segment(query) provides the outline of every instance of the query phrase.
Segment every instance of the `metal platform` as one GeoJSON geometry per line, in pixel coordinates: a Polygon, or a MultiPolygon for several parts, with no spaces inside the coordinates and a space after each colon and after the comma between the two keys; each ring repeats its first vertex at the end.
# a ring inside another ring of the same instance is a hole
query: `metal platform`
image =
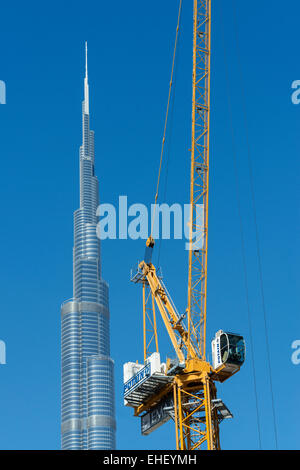
{"type": "Polygon", "coordinates": [[[236,366],[232,366],[227,364],[224,364],[217,369],[215,370],[211,373],[211,378],[212,376],[213,380],[218,381],[221,383],[231,377],[240,370],[240,367],[236,366]]]}
{"type": "Polygon", "coordinates": [[[233,415],[228,408],[221,399],[213,399],[212,401],[213,409],[216,408],[219,422],[220,422],[225,419],[228,419],[233,418],[233,415]]]}
{"type": "Polygon", "coordinates": [[[163,374],[157,372],[153,374],[146,380],[139,385],[139,384],[132,390],[130,390],[126,395],[125,393],[124,398],[130,406],[137,407],[144,403],[154,395],[158,393],[162,389],[169,383],[173,382],[173,376],[167,376],[163,374]]]}

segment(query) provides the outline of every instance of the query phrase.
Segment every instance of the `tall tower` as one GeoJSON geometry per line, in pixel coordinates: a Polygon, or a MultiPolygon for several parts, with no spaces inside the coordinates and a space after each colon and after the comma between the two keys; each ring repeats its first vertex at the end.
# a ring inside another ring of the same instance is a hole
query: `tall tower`
{"type": "Polygon", "coordinates": [[[62,449],[115,449],[115,444],[114,369],[114,364],[110,356],[108,284],[101,278],[100,242],[96,233],[97,218],[96,213],[99,202],[98,180],[94,173],[94,132],[90,130],[88,69],[87,60],[87,44],[85,44],[85,55],[84,101],[82,107],[82,144],[80,148],[80,208],[74,212],[73,284],[73,298],[63,303],[61,309],[62,387],[62,404],[61,417],[62,449]]]}

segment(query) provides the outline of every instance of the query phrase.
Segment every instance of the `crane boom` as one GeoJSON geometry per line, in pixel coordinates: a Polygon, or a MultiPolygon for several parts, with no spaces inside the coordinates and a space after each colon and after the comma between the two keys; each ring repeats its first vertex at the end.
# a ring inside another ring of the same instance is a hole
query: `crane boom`
{"type": "Polygon", "coordinates": [[[143,260],[138,267],[147,281],[152,293],[153,299],[155,300],[170,338],[180,363],[184,364],[186,356],[183,352],[189,350],[193,358],[197,357],[197,352],[193,345],[189,341],[187,330],[182,322],[183,318],[180,318],[172,301],[164,285],[157,275],[155,267],[152,263],[147,264],[143,260]]]}

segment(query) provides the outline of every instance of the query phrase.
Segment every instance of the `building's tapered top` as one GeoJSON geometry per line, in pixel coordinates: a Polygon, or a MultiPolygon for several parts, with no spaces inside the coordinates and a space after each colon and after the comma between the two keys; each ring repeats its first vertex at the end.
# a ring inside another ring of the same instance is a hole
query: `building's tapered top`
{"type": "Polygon", "coordinates": [[[74,298],[84,301],[99,302],[101,295],[101,272],[100,241],[97,236],[97,208],[99,204],[99,194],[98,179],[95,173],[94,162],[95,158],[94,145],[94,133],[90,128],[89,99],[88,69],[87,52],[87,43],[85,43],[85,66],[84,89],[84,99],[82,103],[82,144],[80,148],[80,208],[76,211],[74,221],[75,225],[74,230],[74,298]],[[90,273],[94,269],[94,278],[90,273]]]}
{"type": "Polygon", "coordinates": [[[85,42],[85,70],[84,89],[84,110],[85,114],[89,114],[89,94],[88,75],[88,70],[87,51],[87,42],[85,42]]]}

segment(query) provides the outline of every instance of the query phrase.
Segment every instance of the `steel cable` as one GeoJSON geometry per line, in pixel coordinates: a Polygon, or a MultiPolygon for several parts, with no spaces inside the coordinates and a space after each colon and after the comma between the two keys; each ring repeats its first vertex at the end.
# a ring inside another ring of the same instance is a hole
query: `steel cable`
{"type": "Polygon", "coordinates": [[[234,13],[235,33],[237,50],[238,62],[242,94],[242,100],[243,116],[246,138],[248,161],[248,168],[250,180],[252,205],[256,239],[256,247],[259,272],[259,277],[261,294],[264,323],[266,346],[269,381],[270,386],[273,423],[275,442],[275,448],[278,449],[278,436],[276,420],[275,402],[274,397],[272,377],[271,359],[266,311],[264,290],[262,268],[260,243],[257,218],[253,173],[252,160],[249,139],[248,121],[244,88],[244,79],[241,64],[241,57],[239,43],[239,39],[237,23],[237,18],[236,5],[234,0],[232,0],[233,12],[234,13]]]}
{"type": "Polygon", "coordinates": [[[182,7],[182,0],[180,0],[179,5],[176,33],[174,49],[173,54],[171,74],[171,77],[169,85],[169,89],[167,105],[162,142],[160,159],[158,175],[154,204],[154,208],[152,216],[151,229],[151,237],[152,237],[154,221],[155,219],[155,214],[158,196],[162,164],[164,153],[166,135],[168,120],[169,112],[171,97],[173,83],[173,79],[176,57],[177,46],[179,33],[182,7]]]}
{"type": "Polygon", "coordinates": [[[237,205],[239,220],[241,243],[242,260],[244,275],[244,279],[246,300],[248,317],[248,323],[250,343],[253,382],[256,408],[256,416],[258,433],[259,449],[262,450],[261,433],[261,429],[259,412],[257,387],[256,372],[254,356],[253,334],[249,296],[247,266],[245,250],[245,244],[244,233],[241,210],[241,206],[238,171],[237,158],[237,154],[233,122],[233,117],[231,100],[230,96],[229,79],[228,64],[224,31],[222,6],[220,4],[221,29],[223,49],[227,95],[227,102],[232,144],[232,152],[234,167],[237,205]]]}

